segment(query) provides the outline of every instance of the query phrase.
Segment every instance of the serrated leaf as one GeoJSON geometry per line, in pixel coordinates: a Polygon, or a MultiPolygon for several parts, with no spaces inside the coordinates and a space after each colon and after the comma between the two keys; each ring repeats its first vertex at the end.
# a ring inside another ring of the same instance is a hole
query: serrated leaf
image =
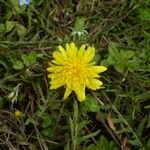
{"type": "Polygon", "coordinates": [[[82,142],[87,140],[88,139],[98,135],[100,132],[100,130],[97,131],[92,133],[88,135],[81,137],[79,137],[77,143],[80,144],[82,142]]]}
{"type": "Polygon", "coordinates": [[[54,121],[54,120],[51,116],[47,115],[48,116],[45,116],[41,119],[43,119],[42,126],[43,128],[47,128],[47,127],[51,126],[54,121]]]}
{"type": "Polygon", "coordinates": [[[30,59],[30,64],[32,64],[36,63],[37,54],[35,52],[31,52],[28,56],[29,61],[30,59]]]}
{"type": "Polygon", "coordinates": [[[98,112],[100,107],[100,106],[96,100],[94,99],[96,98],[91,97],[93,96],[87,95],[86,101],[83,103],[83,107],[86,107],[86,110],[90,112],[98,112]]]}
{"type": "Polygon", "coordinates": [[[135,53],[134,51],[128,50],[122,50],[121,49],[120,54],[122,57],[122,59],[129,59],[134,57],[135,53]]]}
{"type": "Polygon", "coordinates": [[[22,25],[18,23],[17,22],[16,26],[15,26],[19,37],[21,38],[25,36],[27,33],[27,29],[22,25]]]}
{"type": "Polygon", "coordinates": [[[21,56],[21,60],[22,59],[24,64],[27,66],[31,65],[30,64],[30,58],[29,60],[28,55],[24,54],[22,54],[21,56]]]}
{"type": "Polygon", "coordinates": [[[114,67],[117,71],[121,73],[125,73],[126,67],[124,63],[120,62],[119,62],[115,64],[114,67]]]}
{"type": "Polygon", "coordinates": [[[116,134],[119,134],[131,132],[130,128],[126,127],[127,128],[124,128],[120,130],[116,131],[116,134]]]}
{"type": "Polygon", "coordinates": [[[85,19],[82,17],[78,17],[75,19],[74,30],[77,31],[81,31],[85,29],[85,19]]]}
{"type": "Polygon", "coordinates": [[[79,132],[86,126],[87,122],[88,121],[83,120],[80,124],[79,122],[78,130],[79,132]]]}
{"type": "Polygon", "coordinates": [[[115,62],[114,56],[113,58],[110,54],[107,59],[107,63],[110,65],[114,65],[116,61],[115,62]]]}
{"type": "Polygon", "coordinates": [[[16,61],[15,63],[14,61],[13,67],[14,69],[19,70],[23,69],[24,67],[23,63],[21,62],[23,61],[16,61]]]}
{"type": "Polygon", "coordinates": [[[119,45],[116,43],[110,43],[109,45],[108,52],[109,50],[109,55],[110,55],[115,58],[115,57],[119,57],[119,51],[117,47],[119,45]]]}
{"type": "Polygon", "coordinates": [[[15,22],[13,21],[6,21],[6,32],[10,32],[14,27],[15,26],[15,22]]]}
{"type": "Polygon", "coordinates": [[[31,53],[27,55],[25,54],[22,55],[21,58],[26,66],[28,66],[32,64],[36,63],[37,54],[35,52],[31,52],[31,53]]]}

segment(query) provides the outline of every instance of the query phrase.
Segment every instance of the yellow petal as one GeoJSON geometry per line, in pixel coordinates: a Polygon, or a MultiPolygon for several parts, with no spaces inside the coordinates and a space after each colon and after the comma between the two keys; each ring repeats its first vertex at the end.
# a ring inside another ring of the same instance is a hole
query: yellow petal
{"type": "Polygon", "coordinates": [[[83,59],[86,63],[88,63],[93,59],[95,51],[95,48],[93,47],[87,47],[89,48],[85,51],[83,59]]]}
{"type": "Polygon", "coordinates": [[[73,87],[74,85],[73,89],[76,95],[77,95],[77,99],[81,102],[85,100],[86,96],[85,98],[85,86],[83,83],[82,85],[78,83],[74,83],[73,87]]]}
{"type": "Polygon", "coordinates": [[[87,76],[89,78],[99,78],[101,76],[96,72],[95,72],[91,69],[89,69],[87,76]]]}
{"type": "Polygon", "coordinates": [[[62,80],[55,79],[51,81],[50,84],[51,84],[50,89],[56,89],[60,87],[65,85],[65,82],[62,80]]]}
{"type": "Polygon", "coordinates": [[[86,45],[84,43],[80,48],[78,52],[78,57],[81,58],[82,58],[83,54],[84,54],[86,45]]]}
{"type": "Polygon", "coordinates": [[[74,43],[71,43],[70,46],[67,42],[66,47],[66,52],[68,57],[72,59],[75,59],[77,56],[77,50],[78,50],[74,43]]]}
{"type": "Polygon", "coordinates": [[[57,64],[64,64],[65,62],[65,57],[62,55],[63,54],[57,51],[56,50],[53,54],[53,56],[55,59],[57,64]]]}
{"type": "Polygon", "coordinates": [[[55,79],[60,80],[58,79],[63,80],[65,79],[61,77],[59,73],[50,73],[52,74],[48,74],[48,78],[51,78],[52,80],[55,79]]]}
{"type": "Polygon", "coordinates": [[[91,79],[86,83],[87,85],[87,87],[92,89],[93,90],[99,89],[103,83],[100,81],[96,79],[91,79]]]}
{"type": "Polygon", "coordinates": [[[107,68],[103,66],[91,66],[90,69],[94,72],[99,73],[103,72],[107,70],[107,68]]]}
{"type": "Polygon", "coordinates": [[[61,46],[59,44],[58,48],[64,57],[66,58],[67,54],[66,56],[66,52],[65,49],[61,46]]]}
{"type": "Polygon", "coordinates": [[[72,91],[71,87],[68,85],[66,88],[65,93],[63,99],[66,100],[71,93],[72,91]]]}
{"type": "Polygon", "coordinates": [[[55,73],[61,72],[63,68],[60,66],[51,66],[53,67],[48,67],[47,70],[49,72],[57,72],[55,73]]]}

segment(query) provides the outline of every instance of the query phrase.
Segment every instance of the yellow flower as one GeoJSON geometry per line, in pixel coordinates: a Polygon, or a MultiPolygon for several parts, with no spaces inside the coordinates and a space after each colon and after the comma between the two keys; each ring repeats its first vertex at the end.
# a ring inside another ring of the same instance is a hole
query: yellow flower
{"type": "Polygon", "coordinates": [[[107,68],[103,66],[97,66],[93,65],[95,64],[92,60],[94,56],[95,51],[95,47],[88,47],[86,50],[86,45],[83,45],[78,49],[75,43],[67,43],[65,48],[61,47],[63,46],[58,46],[59,51],[55,51],[53,54],[54,60],[52,60],[52,63],[49,63],[50,68],[48,66],[47,71],[51,73],[47,77],[51,79],[50,84],[50,89],[56,89],[62,86],[66,87],[66,90],[63,99],[65,100],[70,95],[73,90],[77,96],[78,100],[81,102],[85,100],[85,87],[87,87],[93,90],[99,89],[101,87],[102,83],[101,81],[97,79],[97,78],[101,77],[97,74],[103,72],[108,69],[107,68]]]}
{"type": "Polygon", "coordinates": [[[23,114],[21,114],[23,113],[17,110],[15,112],[15,117],[17,118],[21,118],[23,114]]]}

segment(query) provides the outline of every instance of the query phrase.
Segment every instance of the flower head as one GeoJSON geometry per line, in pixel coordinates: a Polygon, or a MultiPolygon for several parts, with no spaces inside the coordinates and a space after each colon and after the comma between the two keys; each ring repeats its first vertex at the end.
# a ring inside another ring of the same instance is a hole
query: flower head
{"type": "Polygon", "coordinates": [[[23,113],[18,110],[16,110],[15,113],[14,113],[16,118],[21,118],[23,114],[21,114],[23,113]]]}
{"type": "Polygon", "coordinates": [[[77,97],[80,102],[85,100],[86,96],[85,95],[85,87],[87,87],[93,90],[99,89],[101,87],[102,83],[101,81],[96,78],[100,78],[99,73],[103,72],[108,69],[107,68],[103,66],[95,66],[93,60],[95,49],[94,47],[88,47],[86,50],[86,45],[83,44],[78,50],[77,46],[73,43],[67,43],[65,48],[61,47],[63,46],[58,46],[59,51],[55,51],[53,54],[54,60],[52,60],[52,63],[49,63],[49,67],[47,69],[47,71],[51,73],[47,77],[51,79],[50,84],[50,89],[54,89],[58,88],[62,86],[66,87],[66,90],[63,99],[67,99],[67,98],[71,93],[73,90],[77,96],[77,97]]]}

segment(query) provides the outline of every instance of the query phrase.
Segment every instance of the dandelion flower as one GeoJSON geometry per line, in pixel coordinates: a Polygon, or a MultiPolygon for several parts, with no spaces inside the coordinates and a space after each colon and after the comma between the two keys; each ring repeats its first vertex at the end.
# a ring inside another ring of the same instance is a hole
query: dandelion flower
{"type": "Polygon", "coordinates": [[[78,50],[78,47],[74,44],[76,43],[67,43],[65,48],[61,47],[63,46],[58,46],[59,51],[55,51],[53,54],[54,60],[52,60],[52,63],[49,63],[49,67],[47,69],[48,72],[50,72],[48,76],[51,79],[50,84],[50,89],[56,89],[62,86],[66,87],[65,93],[63,99],[66,100],[73,90],[76,95],[77,95],[77,99],[81,102],[85,100],[86,99],[85,92],[85,87],[95,90],[99,89],[101,87],[102,83],[98,78],[100,78],[99,73],[103,72],[108,69],[107,68],[103,66],[97,66],[93,64],[96,64],[92,61],[94,56],[95,50],[95,48],[90,46],[86,48],[86,46],[84,43],[78,50]]]}
{"type": "Polygon", "coordinates": [[[21,114],[23,113],[18,110],[16,110],[15,113],[14,113],[16,118],[21,118],[23,114],[21,114]]]}

